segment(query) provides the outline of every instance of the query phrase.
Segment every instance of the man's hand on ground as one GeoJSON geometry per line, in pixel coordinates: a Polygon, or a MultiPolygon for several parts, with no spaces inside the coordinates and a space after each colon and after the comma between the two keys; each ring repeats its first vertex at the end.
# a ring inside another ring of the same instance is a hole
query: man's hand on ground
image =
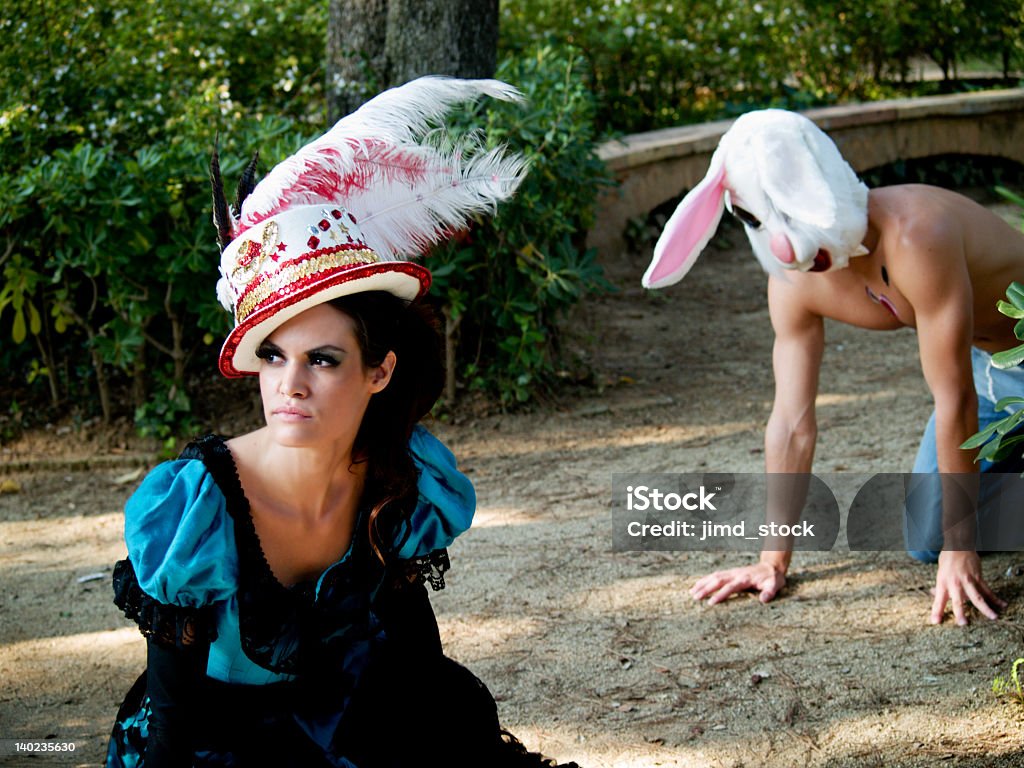
{"type": "Polygon", "coordinates": [[[698,601],[708,597],[708,604],[712,605],[720,602],[735,594],[746,591],[756,591],[761,602],[766,603],[773,599],[778,592],[785,584],[785,573],[769,564],[760,562],[754,565],[735,568],[710,574],[699,579],[690,591],[691,596],[698,601]]]}
{"type": "Polygon", "coordinates": [[[984,580],[979,556],[975,552],[965,551],[942,551],[939,556],[934,597],[931,613],[931,623],[937,624],[942,621],[947,601],[951,606],[953,615],[957,624],[962,626],[968,623],[965,612],[967,603],[973,604],[980,613],[990,619],[997,619],[996,609],[1004,609],[1007,604],[993,593],[984,580]]]}

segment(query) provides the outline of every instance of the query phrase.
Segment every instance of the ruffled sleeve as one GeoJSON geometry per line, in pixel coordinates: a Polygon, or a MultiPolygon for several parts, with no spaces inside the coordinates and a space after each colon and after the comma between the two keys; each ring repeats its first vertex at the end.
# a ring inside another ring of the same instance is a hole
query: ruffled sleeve
{"type": "Polygon", "coordinates": [[[404,559],[418,558],[448,547],[456,538],[470,527],[476,507],[475,491],[469,479],[457,469],[454,456],[441,442],[422,426],[418,425],[414,428],[409,445],[410,453],[419,472],[419,496],[417,506],[407,522],[401,526],[397,540],[400,544],[398,557],[404,559]]]}
{"type": "Polygon", "coordinates": [[[141,589],[159,602],[184,607],[199,607],[229,598],[237,586],[237,556],[232,519],[227,513],[225,498],[202,462],[194,460],[179,460],[161,464],[151,472],[128,502],[125,509],[125,538],[141,589]]]}
{"type": "Polygon", "coordinates": [[[144,634],[178,644],[188,644],[198,636],[212,639],[214,630],[206,609],[214,603],[228,599],[238,588],[238,566],[232,518],[227,514],[225,497],[202,462],[197,460],[179,460],[161,464],[150,473],[125,506],[125,537],[130,559],[117,564],[114,577],[115,602],[128,617],[135,620],[144,634]]]}

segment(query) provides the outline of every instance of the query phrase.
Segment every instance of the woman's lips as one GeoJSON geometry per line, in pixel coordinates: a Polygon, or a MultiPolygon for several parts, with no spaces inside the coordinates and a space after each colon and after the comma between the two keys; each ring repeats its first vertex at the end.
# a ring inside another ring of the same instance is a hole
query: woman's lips
{"type": "Polygon", "coordinates": [[[301,421],[311,418],[310,414],[298,408],[288,406],[275,409],[272,413],[276,416],[285,421],[301,421]]]}

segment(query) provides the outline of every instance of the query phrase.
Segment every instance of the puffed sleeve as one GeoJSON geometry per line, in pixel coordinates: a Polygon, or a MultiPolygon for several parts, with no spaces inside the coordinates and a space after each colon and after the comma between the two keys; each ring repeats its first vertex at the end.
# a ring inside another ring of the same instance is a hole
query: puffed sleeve
{"type": "Polygon", "coordinates": [[[409,559],[424,556],[447,547],[462,533],[470,527],[476,507],[475,491],[469,479],[457,469],[454,456],[441,442],[422,426],[418,425],[414,428],[409,445],[410,453],[419,472],[419,496],[417,505],[408,522],[402,526],[398,540],[400,544],[398,558],[409,559]]]}
{"type": "Polygon", "coordinates": [[[145,479],[125,506],[125,538],[130,558],[117,564],[114,574],[115,603],[132,619],[136,621],[145,635],[176,644],[189,644],[197,638],[212,639],[214,630],[208,607],[231,596],[237,589],[237,556],[232,519],[227,512],[225,497],[202,462],[197,460],[177,460],[158,465],[145,479]]]}

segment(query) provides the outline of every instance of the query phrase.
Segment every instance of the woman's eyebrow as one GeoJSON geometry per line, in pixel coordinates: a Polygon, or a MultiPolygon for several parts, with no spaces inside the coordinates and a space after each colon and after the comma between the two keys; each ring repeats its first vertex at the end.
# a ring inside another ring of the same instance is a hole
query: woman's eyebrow
{"type": "Polygon", "coordinates": [[[342,348],[328,344],[326,345],[319,346],[309,350],[305,353],[307,356],[317,354],[326,354],[343,355],[347,354],[346,350],[342,348]]]}

